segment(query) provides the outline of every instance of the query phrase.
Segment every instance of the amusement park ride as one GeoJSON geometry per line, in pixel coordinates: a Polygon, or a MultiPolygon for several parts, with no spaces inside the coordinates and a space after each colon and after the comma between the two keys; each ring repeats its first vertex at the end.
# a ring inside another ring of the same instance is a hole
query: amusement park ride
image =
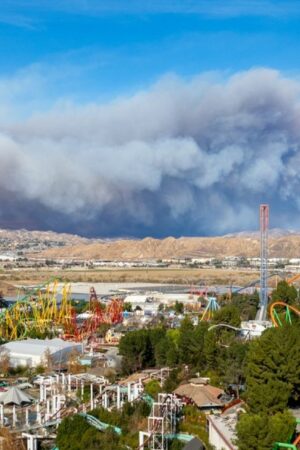
{"type": "MultiPolygon", "coordinates": [[[[53,279],[31,290],[22,298],[8,308],[0,310],[0,339],[7,340],[21,339],[30,336],[59,335],[66,339],[80,341],[90,338],[101,324],[116,324],[123,321],[123,300],[112,298],[109,302],[101,303],[94,288],[90,288],[89,307],[83,320],[77,315],[71,300],[70,285],[64,285],[59,300],[58,291],[58,279],[53,279]]],[[[291,323],[294,316],[300,317],[300,312],[296,307],[288,305],[282,302],[277,302],[271,305],[270,312],[271,323],[267,321],[268,307],[268,279],[276,274],[268,274],[268,239],[269,209],[268,205],[262,204],[260,209],[261,255],[260,284],[260,302],[257,317],[250,326],[273,326],[277,327],[282,325],[284,321],[291,323]]],[[[220,307],[217,301],[217,297],[208,292],[207,288],[198,293],[206,300],[206,305],[200,319],[202,321],[211,321],[215,313],[220,307]]],[[[300,273],[286,280],[290,285],[300,278],[300,273]]],[[[239,288],[234,292],[239,292],[249,286],[255,286],[257,280],[243,288],[239,288]]]]}
{"type": "MultiPolygon", "coordinates": [[[[293,317],[300,317],[300,310],[293,306],[287,304],[281,301],[276,302],[268,306],[269,297],[268,294],[268,280],[273,277],[278,275],[284,278],[289,285],[300,279],[300,274],[287,278],[282,274],[274,273],[268,274],[268,239],[269,217],[269,206],[263,203],[260,207],[260,253],[261,257],[260,268],[260,279],[254,281],[243,287],[239,287],[233,291],[231,288],[229,297],[230,299],[233,292],[238,293],[250,287],[255,287],[259,281],[261,287],[259,288],[260,299],[258,313],[255,321],[249,321],[246,327],[250,325],[252,329],[231,327],[226,324],[211,325],[210,329],[224,326],[238,331],[247,332],[251,333],[255,328],[259,327],[266,328],[272,324],[275,327],[282,326],[284,322],[290,324],[292,323],[293,317]],[[269,307],[269,317],[272,322],[267,321],[268,309],[269,307]]],[[[219,308],[216,297],[209,297],[206,289],[206,295],[204,297],[207,303],[204,311],[202,315],[201,320],[209,321],[213,318],[214,314],[219,308]]]]}
{"type": "Polygon", "coordinates": [[[60,301],[57,292],[57,281],[52,281],[45,287],[45,285],[39,286],[14,304],[0,313],[0,337],[4,340],[12,340],[21,339],[29,336],[54,335],[58,333],[65,339],[71,339],[76,341],[80,341],[86,339],[94,333],[101,324],[116,324],[122,322],[123,314],[123,304],[122,300],[113,298],[105,305],[99,301],[94,288],[91,288],[90,294],[89,311],[88,317],[82,321],[78,321],[76,312],[72,304],[70,286],[66,285],[63,286],[60,301]]]}

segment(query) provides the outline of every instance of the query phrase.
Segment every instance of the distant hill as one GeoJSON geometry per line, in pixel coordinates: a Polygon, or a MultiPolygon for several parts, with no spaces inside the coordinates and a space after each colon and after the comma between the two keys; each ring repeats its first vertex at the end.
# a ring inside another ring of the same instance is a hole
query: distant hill
{"type": "MultiPolygon", "coordinates": [[[[110,260],[130,261],[131,260],[146,260],[190,257],[191,258],[212,257],[219,258],[230,256],[259,257],[260,249],[259,233],[240,233],[219,237],[186,237],[176,238],[170,237],[163,239],[156,239],[148,237],[141,240],[135,240],[123,239],[111,241],[97,241],[80,243],[76,243],[59,248],[53,248],[41,252],[40,256],[51,258],[69,259],[67,258],[110,260]]],[[[293,258],[300,257],[300,234],[296,232],[271,232],[269,240],[269,257],[278,257],[293,258]]]]}
{"type": "Polygon", "coordinates": [[[38,252],[52,248],[67,246],[88,244],[96,241],[75,235],[63,233],[58,233],[50,231],[29,231],[24,229],[14,230],[0,229],[0,254],[16,254],[32,252],[38,252]]]}

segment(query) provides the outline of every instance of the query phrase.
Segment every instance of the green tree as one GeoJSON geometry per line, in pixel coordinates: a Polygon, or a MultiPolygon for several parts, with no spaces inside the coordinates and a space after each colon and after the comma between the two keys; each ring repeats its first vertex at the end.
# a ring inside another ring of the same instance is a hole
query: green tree
{"type": "Polygon", "coordinates": [[[174,307],[176,314],[183,314],[184,312],[184,304],[181,302],[176,301],[175,305],[174,306],[174,307]]]}
{"type": "Polygon", "coordinates": [[[297,296],[297,292],[296,288],[292,285],[290,285],[284,280],[283,280],[278,283],[277,288],[273,290],[272,295],[272,302],[279,301],[285,302],[286,303],[290,305],[294,305],[296,302],[297,296]]]}
{"type": "Polygon", "coordinates": [[[283,327],[269,329],[258,339],[251,342],[247,359],[247,363],[245,371],[247,390],[247,402],[250,407],[252,412],[257,413],[263,412],[274,413],[278,411],[282,411],[288,404],[292,405],[300,400],[300,334],[298,325],[292,326],[288,325],[283,327]]]}
{"type": "Polygon", "coordinates": [[[87,423],[84,418],[78,415],[74,415],[64,419],[61,423],[58,428],[57,433],[56,443],[60,450],[81,450],[81,439],[85,432],[91,428],[87,423]]]}
{"type": "Polygon", "coordinates": [[[195,368],[196,369],[201,370],[205,368],[204,344],[204,342],[206,333],[207,334],[209,326],[208,323],[203,321],[204,322],[201,322],[195,327],[193,335],[193,348],[194,350],[192,356],[191,354],[192,363],[195,368]]]}
{"type": "Polygon", "coordinates": [[[176,345],[175,341],[172,339],[168,337],[168,345],[166,353],[166,363],[169,367],[173,367],[177,365],[179,361],[179,354],[178,345],[176,345]]]}
{"type": "Polygon", "coordinates": [[[207,370],[208,369],[216,369],[217,365],[217,358],[219,353],[219,349],[218,349],[216,332],[214,329],[213,331],[207,332],[204,337],[204,339],[203,354],[207,370]]]}
{"type": "Polygon", "coordinates": [[[226,305],[220,309],[215,313],[213,321],[217,324],[222,323],[231,325],[237,327],[239,327],[241,322],[240,317],[240,312],[238,308],[234,305],[226,305]]]}
{"type": "Polygon", "coordinates": [[[149,333],[148,330],[139,330],[128,333],[121,338],[119,346],[119,351],[123,358],[123,369],[125,373],[130,373],[144,368],[148,366],[148,360],[153,361],[153,351],[149,337],[149,333]]]}
{"type": "Polygon", "coordinates": [[[231,304],[235,306],[239,309],[240,313],[240,318],[245,321],[249,320],[253,320],[255,319],[258,308],[259,302],[259,295],[257,291],[256,291],[252,294],[247,294],[233,293],[232,296],[231,304]]]}
{"type": "Polygon", "coordinates": [[[288,442],[292,435],[295,429],[295,419],[288,410],[271,416],[266,413],[254,414],[242,414],[237,425],[237,442],[239,450],[270,450],[273,446],[275,442],[288,442]]]}
{"type": "Polygon", "coordinates": [[[132,304],[129,302],[124,302],[123,308],[125,310],[123,311],[132,312],[132,304]]]}
{"type": "Polygon", "coordinates": [[[146,329],[133,331],[128,333],[120,339],[119,351],[123,358],[123,369],[125,373],[130,373],[142,369],[155,366],[156,364],[156,360],[155,356],[157,347],[159,345],[160,341],[164,339],[167,331],[162,327],[157,327],[152,329],[146,329]]]}
{"type": "Polygon", "coordinates": [[[154,399],[156,399],[158,395],[162,390],[160,383],[156,380],[152,380],[146,384],[144,389],[145,393],[149,395],[154,399]]]}
{"type": "Polygon", "coordinates": [[[180,369],[176,368],[178,369],[173,369],[170,373],[163,386],[163,391],[169,393],[171,393],[177,388],[181,381],[182,380],[180,372],[180,369]]]}
{"type": "Polygon", "coordinates": [[[183,408],[183,420],[180,422],[179,427],[180,432],[187,433],[196,436],[205,444],[205,448],[209,449],[207,427],[207,419],[205,413],[201,412],[195,405],[188,405],[183,408]]]}
{"type": "Polygon", "coordinates": [[[187,316],[182,321],[179,329],[180,333],[178,341],[178,349],[180,362],[187,364],[191,363],[193,358],[192,357],[196,349],[195,345],[194,332],[194,327],[191,321],[187,316]]]}
{"type": "Polygon", "coordinates": [[[177,439],[174,439],[171,443],[168,448],[171,450],[182,450],[184,448],[184,444],[177,439]]]}
{"type": "Polygon", "coordinates": [[[239,398],[239,386],[245,383],[245,363],[249,346],[247,343],[243,343],[238,341],[233,341],[229,347],[225,347],[222,352],[218,359],[218,366],[222,373],[222,379],[227,385],[232,384],[236,384],[237,395],[239,398]]]}

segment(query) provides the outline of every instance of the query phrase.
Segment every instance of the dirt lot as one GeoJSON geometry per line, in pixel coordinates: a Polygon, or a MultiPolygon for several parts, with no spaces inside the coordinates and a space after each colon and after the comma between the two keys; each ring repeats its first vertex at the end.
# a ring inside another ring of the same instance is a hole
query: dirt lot
{"type": "Polygon", "coordinates": [[[41,269],[43,270],[16,270],[4,271],[0,273],[0,290],[6,295],[13,295],[13,284],[22,284],[26,285],[42,283],[54,277],[58,277],[61,281],[86,282],[142,282],[165,283],[175,283],[189,285],[201,283],[210,285],[215,284],[222,284],[245,285],[250,282],[259,278],[259,273],[254,271],[246,270],[212,269],[169,268],[149,269],[144,268],[140,269],[111,269],[87,270],[63,270],[57,271],[41,269]]]}

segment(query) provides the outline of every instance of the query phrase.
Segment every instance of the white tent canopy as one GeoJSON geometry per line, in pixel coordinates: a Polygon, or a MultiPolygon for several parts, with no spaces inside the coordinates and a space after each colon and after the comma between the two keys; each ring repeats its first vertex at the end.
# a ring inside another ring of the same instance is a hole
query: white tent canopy
{"type": "Polygon", "coordinates": [[[11,404],[21,406],[19,405],[31,403],[33,399],[32,397],[26,394],[16,387],[11,387],[9,390],[0,394],[0,403],[7,405],[11,404]]]}

